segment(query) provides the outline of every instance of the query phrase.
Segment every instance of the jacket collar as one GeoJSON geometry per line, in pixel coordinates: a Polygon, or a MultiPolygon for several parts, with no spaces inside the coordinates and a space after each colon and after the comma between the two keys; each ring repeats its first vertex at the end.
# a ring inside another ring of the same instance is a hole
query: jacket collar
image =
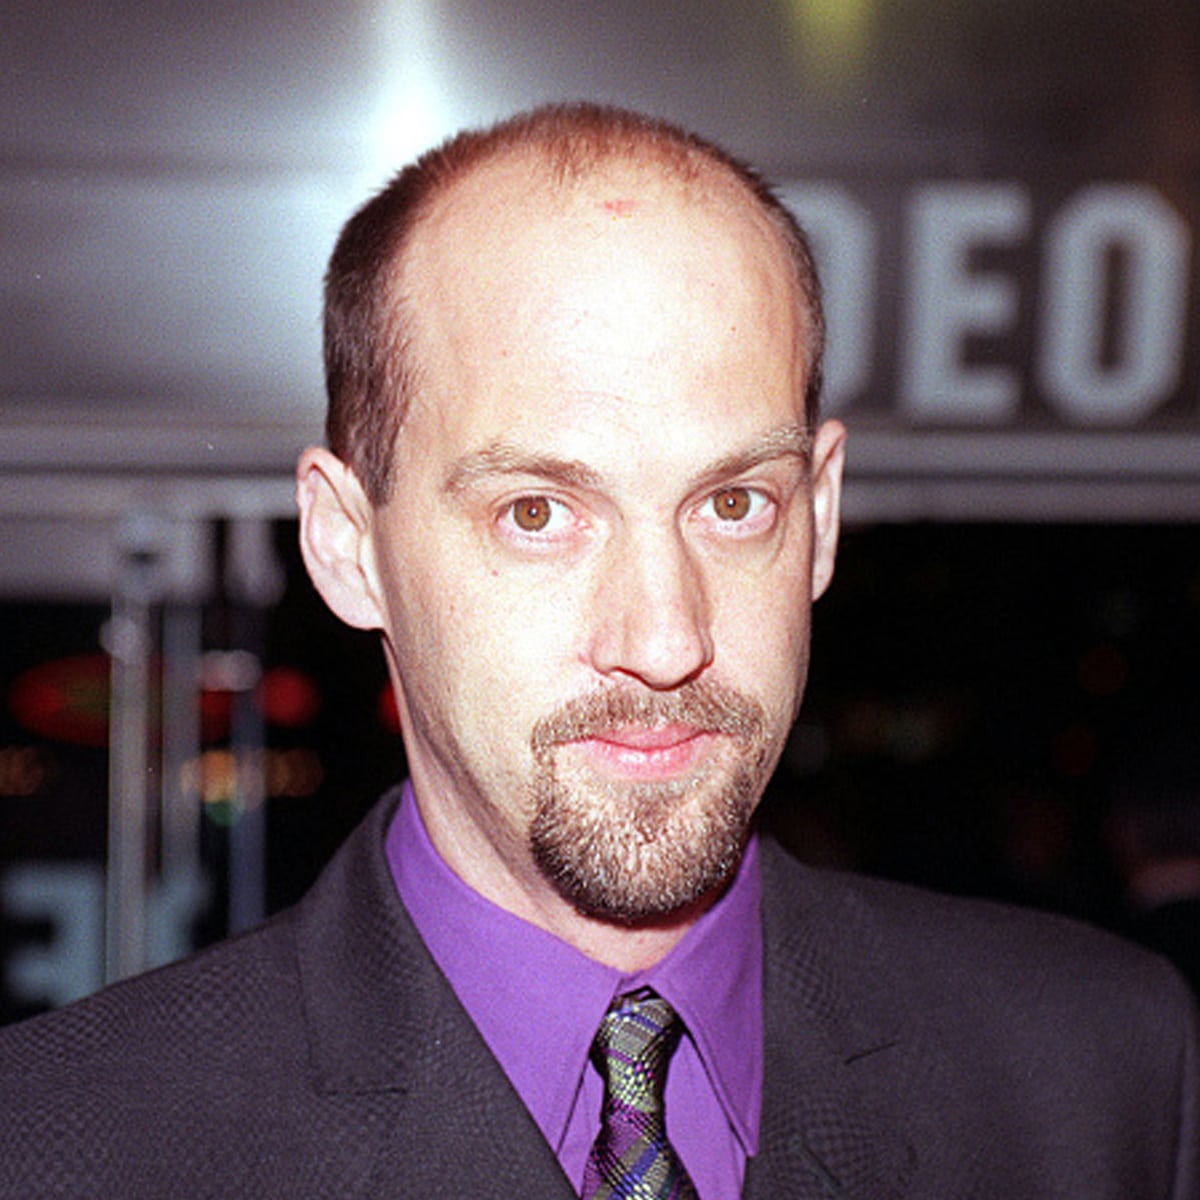
{"type": "MultiPolygon", "coordinates": [[[[574,1195],[551,1150],[422,943],[395,891],[384,856],[384,835],[400,797],[398,789],[380,801],[336,855],[296,913],[296,937],[314,1087],[323,1094],[393,1092],[404,1110],[396,1125],[416,1156],[457,1141],[457,1178],[497,1181],[519,1177],[557,1182],[562,1200],[574,1195]]],[[[748,1200],[777,1196],[895,1200],[905,1194],[913,1166],[913,1151],[879,1107],[901,1038],[899,1029],[880,1014],[888,1010],[851,983],[844,962],[859,950],[839,908],[843,891],[817,882],[818,873],[799,867],[769,841],[762,848],[764,931],[765,1084],[759,1155],[748,1163],[745,1193],[748,1200]]]]}
{"type": "Polygon", "coordinates": [[[399,1194],[438,1193],[450,1184],[463,1195],[518,1194],[532,1177],[549,1200],[571,1200],[574,1194],[554,1155],[419,938],[394,888],[384,856],[384,836],[400,794],[396,791],[383,798],[341,848],[296,913],[296,951],[299,962],[313,1086],[319,1093],[348,1099],[352,1094],[392,1093],[398,1103],[386,1157],[406,1164],[399,1194]]]}
{"type": "Polygon", "coordinates": [[[878,1101],[889,1092],[887,1077],[904,1039],[886,1005],[878,1005],[849,981],[845,957],[859,953],[849,922],[840,920],[838,891],[819,881],[820,873],[798,866],[777,845],[763,843],[765,964],[764,985],[766,1075],[759,1157],[749,1162],[745,1195],[749,1198],[776,1196],[882,1200],[904,1196],[913,1170],[914,1153],[878,1101]]]}

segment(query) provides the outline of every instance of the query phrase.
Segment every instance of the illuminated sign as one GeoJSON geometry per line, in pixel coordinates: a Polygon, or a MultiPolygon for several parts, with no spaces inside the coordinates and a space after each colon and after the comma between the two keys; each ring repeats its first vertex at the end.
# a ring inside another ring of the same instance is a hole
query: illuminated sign
{"type": "Polygon", "coordinates": [[[829,351],[826,370],[828,408],[912,427],[948,426],[996,429],[1024,424],[1107,429],[1137,427],[1155,416],[1170,417],[1174,427],[1200,432],[1200,393],[1187,352],[1196,299],[1191,276],[1191,238],[1187,222],[1155,187],[1140,183],[1085,183],[1048,210],[1022,182],[919,182],[871,207],[845,185],[787,185],[779,191],[811,235],[826,289],[829,351]]]}

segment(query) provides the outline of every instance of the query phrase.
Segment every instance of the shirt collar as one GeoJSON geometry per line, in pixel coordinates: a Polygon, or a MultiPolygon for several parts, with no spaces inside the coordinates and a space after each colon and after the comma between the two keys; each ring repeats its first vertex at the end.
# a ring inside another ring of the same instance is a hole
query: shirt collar
{"type": "Polygon", "coordinates": [[[752,839],[730,887],[661,962],[633,977],[593,960],[551,934],[494,905],[466,885],[445,864],[429,839],[408,783],[386,839],[387,859],[399,894],[425,944],[551,1146],[560,1147],[583,1076],[594,1032],[614,996],[638,986],[653,986],[682,1016],[724,1111],[747,1154],[756,1152],[762,1090],[762,976],[761,885],[756,842],[752,839]],[[561,1070],[546,1072],[546,1063],[561,1063],[561,1070]]]}
{"type": "Polygon", "coordinates": [[[649,986],[670,1003],[684,1021],[723,1108],[748,1156],[756,1152],[763,1082],[761,881],[757,839],[751,838],[732,883],[664,959],[633,979],[632,986],[649,986]]]}

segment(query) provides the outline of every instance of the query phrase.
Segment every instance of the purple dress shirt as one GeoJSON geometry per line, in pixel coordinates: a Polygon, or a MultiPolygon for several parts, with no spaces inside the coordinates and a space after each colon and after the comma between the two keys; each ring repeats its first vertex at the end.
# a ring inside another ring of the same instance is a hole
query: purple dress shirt
{"type": "Polygon", "coordinates": [[[581,1187],[587,1157],[599,1126],[603,1085],[589,1058],[590,1043],[604,1014],[615,995],[642,986],[652,987],[676,1009],[688,1029],[672,1059],[666,1095],[668,1134],[703,1200],[723,1200],[740,1195],[746,1159],[757,1150],[763,1071],[761,887],[756,842],[752,839],[732,884],[661,962],[633,976],[592,960],[558,938],[489,902],[462,882],[442,860],[429,838],[408,784],[386,840],[387,860],[399,893],[422,938],[576,1187],[581,1187]]]}

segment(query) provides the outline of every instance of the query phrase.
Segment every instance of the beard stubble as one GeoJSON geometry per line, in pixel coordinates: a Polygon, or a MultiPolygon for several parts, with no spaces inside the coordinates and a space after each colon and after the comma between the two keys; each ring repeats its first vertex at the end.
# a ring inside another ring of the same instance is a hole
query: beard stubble
{"type": "Polygon", "coordinates": [[[539,870],[580,912],[631,926],[670,916],[719,888],[734,873],[748,838],[751,820],[770,767],[766,714],[759,703],[724,685],[695,680],[668,694],[613,688],[572,700],[536,724],[531,739],[534,761],[530,847],[539,870]],[[684,778],[657,783],[603,779],[587,768],[563,764],[560,749],[582,739],[602,736],[625,725],[652,727],[676,723],[723,736],[727,743],[684,778]]]}

